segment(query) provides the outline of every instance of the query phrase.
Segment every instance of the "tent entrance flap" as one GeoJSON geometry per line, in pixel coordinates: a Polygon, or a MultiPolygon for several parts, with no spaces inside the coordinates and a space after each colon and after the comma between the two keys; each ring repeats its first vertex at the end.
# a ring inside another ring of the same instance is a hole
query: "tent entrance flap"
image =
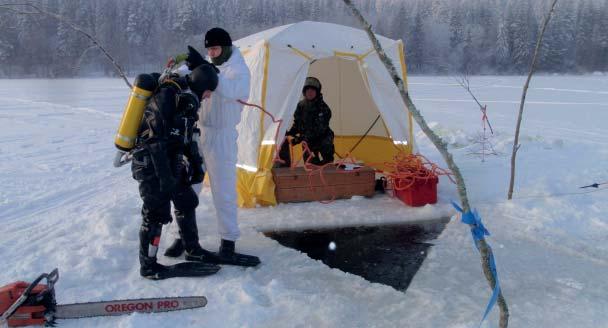
{"type": "Polygon", "coordinates": [[[311,63],[308,74],[317,78],[321,81],[324,100],[332,110],[332,117],[330,125],[336,136],[334,144],[338,158],[343,157],[349,153],[356,158],[371,163],[382,162],[391,158],[398,151],[394,146],[389,132],[385,125],[381,114],[371,95],[365,71],[360,61],[350,58],[334,56],[317,60],[311,63]]]}
{"type": "MultiPolygon", "coordinates": [[[[380,113],[369,91],[368,86],[358,61],[346,59],[341,57],[330,57],[314,61],[310,66],[308,75],[318,78],[322,85],[322,93],[325,101],[332,110],[332,118],[330,124],[332,129],[336,135],[363,135],[377,118],[380,113]]],[[[368,135],[390,137],[381,119],[370,131],[368,135]]]]}

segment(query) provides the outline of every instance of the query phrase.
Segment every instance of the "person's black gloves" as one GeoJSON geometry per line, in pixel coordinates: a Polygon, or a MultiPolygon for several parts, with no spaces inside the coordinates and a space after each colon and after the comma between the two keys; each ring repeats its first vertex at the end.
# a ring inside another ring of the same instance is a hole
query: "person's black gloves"
{"type": "Polygon", "coordinates": [[[190,183],[191,185],[201,183],[203,182],[205,175],[205,173],[202,167],[202,165],[194,165],[191,167],[190,178],[190,183]]]}
{"type": "Polygon", "coordinates": [[[294,146],[302,142],[303,140],[301,136],[297,135],[298,136],[294,136],[291,140],[291,145],[294,146]]]}

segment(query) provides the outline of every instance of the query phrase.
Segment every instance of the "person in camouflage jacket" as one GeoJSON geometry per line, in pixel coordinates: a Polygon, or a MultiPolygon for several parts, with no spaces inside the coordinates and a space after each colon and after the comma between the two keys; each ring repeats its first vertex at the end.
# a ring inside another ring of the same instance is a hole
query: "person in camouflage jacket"
{"type": "MultiPolygon", "coordinates": [[[[305,140],[312,153],[310,163],[317,165],[322,165],[333,162],[334,158],[334,134],[330,127],[331,111],[328,105],[324,102],[321,90],[322,87],[320,81],[314,77],[307,77],[302,91],[304,98],[298,104],[294,116],[293,126],[286,132],[286,136],[291,137],[291,145],[296,145],[305,140]]],[[[285,161],[284,166],[290,166],[291,162],[289,151],[289,146],[286,141],[282,146],[280,152],[280,158],[285,161]]]]}

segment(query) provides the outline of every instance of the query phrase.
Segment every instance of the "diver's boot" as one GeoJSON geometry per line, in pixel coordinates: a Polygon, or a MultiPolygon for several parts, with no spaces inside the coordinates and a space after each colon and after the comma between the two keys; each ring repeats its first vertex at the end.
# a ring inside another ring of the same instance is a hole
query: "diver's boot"
{"type": "Polygon", "coordinates": [[[158,280],[176,277],[200,277],[213,274],[220,270],[219,266],[212,264],[206,263],[184,262],[169,266],[159,264],[156,257],[162,229],[162,225],[158,224],[151,224],[144,221],[140,230],[140,247],[139,251],[140,269],[140,275],[147,279],[158,280]]]}
{"type": "Polygon", "coordinates": [[[185,252],[185,259],[188,261],[211,263],[218,263],[213,259],[214,255],[212,252],[206,250],[200,246],[199,241],[198,231],[195,214],[195,209],[183,211],[176,210],[175,212],[183,247],[185,252]]]}
{"type": "Polygon", "coordinates": [[[175,258],[181,256],[184,252],[185,248],[184,247],[182,238],[178,238],[173,241],[173,243],[165,250],[164,255],[168,257],[172,257],[175,258]]]}

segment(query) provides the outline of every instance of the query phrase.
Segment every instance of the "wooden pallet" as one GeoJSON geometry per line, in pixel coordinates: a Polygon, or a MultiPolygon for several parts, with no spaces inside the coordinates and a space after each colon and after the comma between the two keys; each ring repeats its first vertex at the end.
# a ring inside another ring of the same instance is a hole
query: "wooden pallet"
{"type": "Polygon", "coordinates": [[[275,183],[275,194],[277,201],[281,203],[294,202],[301,202],[316,201],[349,198],[356,195],[370,197],[374,196],[375,178],[375,170],[369,167],[363,167],[359,169],[351,171],[347,171],[331,166],[326,166],[322,172],[325,183],[323,183],[319,170],[311,172],[305,171],[303,167],[289,168],[276,168],[272,169],[273,178],[275,183]]]}

